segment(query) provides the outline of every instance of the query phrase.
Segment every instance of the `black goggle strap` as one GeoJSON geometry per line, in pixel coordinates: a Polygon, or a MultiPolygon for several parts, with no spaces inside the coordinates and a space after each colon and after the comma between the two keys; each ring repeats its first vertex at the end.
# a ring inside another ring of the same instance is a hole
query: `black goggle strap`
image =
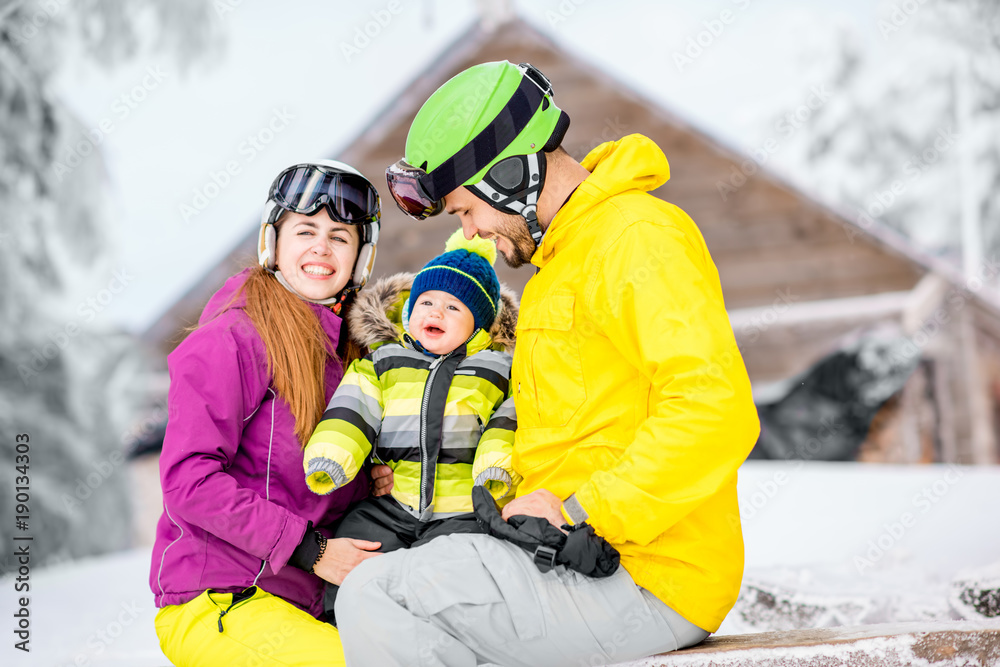
{"type": "Polygon", "coordinates": [[[512,192],[502,187],[488,174],[478,183],[471,186],[484,196],[481,197],[495,208],[520,215],[524,218],[536,247],[540,244],[543,232],[537,220],[537,206],[542,184],[540,161],[538,153],[534,153],[524,156],[517,156],[526,160],[527,164],[528,188],[512,192]]]}
{"type": "Polygon", "coordinates": [[[551,94],[551,88],[544,90],[536,80],[526,72],[511,98],[492,121],[471,141],[431,172],[420,178],[421,186],[432,200],[438,201],[480,171],[508,147],[529,122],[543,102],[546,94],[551,94]]]}

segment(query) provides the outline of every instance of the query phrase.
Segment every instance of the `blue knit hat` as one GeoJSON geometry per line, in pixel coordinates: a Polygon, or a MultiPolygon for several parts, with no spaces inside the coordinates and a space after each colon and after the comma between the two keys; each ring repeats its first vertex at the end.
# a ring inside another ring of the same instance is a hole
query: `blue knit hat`
{"type": "Polygon", "coordinates": [[[449,239],[445,247],[445,252],[428,262],[414,279],[405,309],[407,320],[415,299],[427,291],[436,290],[445,292],[460,300],[473,314],[476,328],[489,329],[495,320],[500,306],[500,284],[493,267],[496,257],[496,248],[493,243],[476,236],[471,240],[466,240],[460,228],[449,239]]]}

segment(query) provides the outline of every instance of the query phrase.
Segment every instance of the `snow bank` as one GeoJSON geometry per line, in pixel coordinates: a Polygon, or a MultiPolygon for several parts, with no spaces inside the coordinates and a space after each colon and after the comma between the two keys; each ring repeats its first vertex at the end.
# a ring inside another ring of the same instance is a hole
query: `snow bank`
{"type": "Polygon", "coordinates": [[[1000,554],[1000,534],[989,510],[1000,502],[1000,469],[937,465],[909,466],[751,461],[742,466],[738,485],[746,550],[746,568],[740,598],[720,629],[718,635],[769,631],[917,621],[950,621],[963,618],[985,618],[960,600],[963,594],[981,606],[995,605],[1000,574],[992,564],[1000,554]],[[956,577],[960,570],[985,567],[979,570],[956,577]]]}
{"type": "Polygon", "coordinates": [[[957,574],[951,585],[949,593],[949,602],[957,614],[968,619],[993,618],[1000,617],[1000,561],[983,568],[963,570],[957,574]]]}

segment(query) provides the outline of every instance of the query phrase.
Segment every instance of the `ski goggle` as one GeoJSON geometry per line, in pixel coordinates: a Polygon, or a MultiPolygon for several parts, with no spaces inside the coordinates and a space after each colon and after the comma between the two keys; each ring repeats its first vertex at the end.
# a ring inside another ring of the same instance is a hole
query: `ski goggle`
{"type": "Polygon", "coordinates": [[[377,220],[381,211],[378,193],[368,180],[359,175],[339,171],[319,165],[301,164],[284,169],[273,182],[268,196],[285,210],[308,215],[315,213],[321,206],[325,206],[331,218],[337,221],[349,224],[364,224],[377,220]]]}
{"type": "Polygon", "coordinates": [[[428,176],[426,171],[409,165],[403,158],[386,169],[386,177],[389,190],[400,209],[409,216],[417,220],[423,220],[430,216],[438,215],[443,208],[443,199],[435,199],[429,195],[420,181],[428,176]]]}
{"type": "Polygon", "coordinates": [[[546,96],[552,97],[551,83],[538,69],[526,62],[517,66],[522,71],[522,79],[511,97],[494,119],[469,142],[430,173],[400,160],[386,169],[387,184],[394,199],[401,210],[412,218],[421,220],[442,212],[444,197],[485,167],[514,141],[542,105],[546,96]]]}

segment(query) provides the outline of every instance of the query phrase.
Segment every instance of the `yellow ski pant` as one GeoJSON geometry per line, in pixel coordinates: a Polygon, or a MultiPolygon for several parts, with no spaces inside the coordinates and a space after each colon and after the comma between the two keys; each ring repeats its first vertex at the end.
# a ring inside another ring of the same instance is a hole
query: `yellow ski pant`
{"type": "Polygon", "coordinates": [[[322,665],[345,667],[342,644],[336,628],[315,618],[282,599],[257,588],[251,597],[232,605],[232,594],[206,591],[186,604],[164,606],[155,617],[155,627],[163,653],[178,667],[258,667],[322,665]]]}

